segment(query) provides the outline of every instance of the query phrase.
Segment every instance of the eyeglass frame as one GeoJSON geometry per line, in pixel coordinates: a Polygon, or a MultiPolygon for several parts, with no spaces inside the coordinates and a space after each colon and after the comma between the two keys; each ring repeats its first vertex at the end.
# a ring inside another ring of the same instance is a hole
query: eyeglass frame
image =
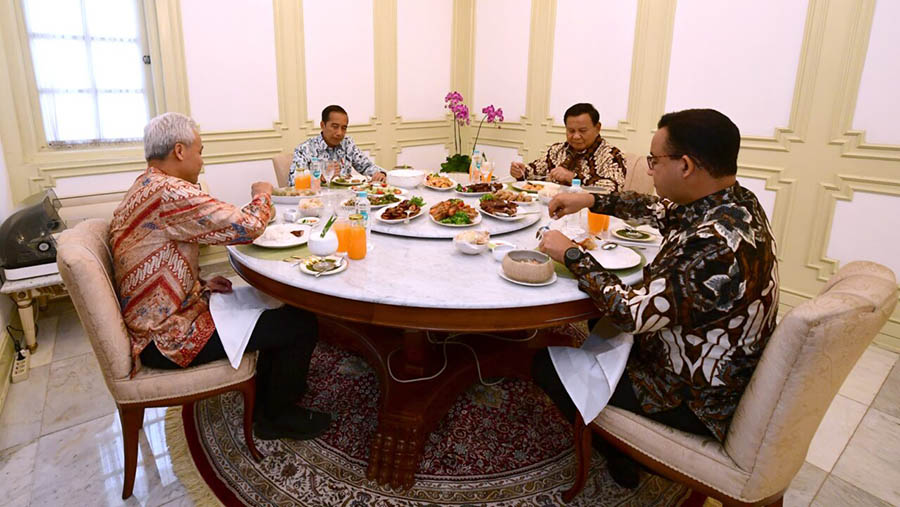
{"type": "Polygon", "coordinates": [[[654,163],[656,159],[665,158],[679,158],[685,155],[682,154],[671,154],[667,155],[648,155],[646,158],[649,168],[654,168],[654,163]]]}

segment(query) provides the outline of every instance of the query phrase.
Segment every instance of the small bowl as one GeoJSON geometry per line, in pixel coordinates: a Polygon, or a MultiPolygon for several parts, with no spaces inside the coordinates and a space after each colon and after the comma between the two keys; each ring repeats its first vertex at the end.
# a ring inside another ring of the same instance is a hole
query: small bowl
{"type": "Polygon", "coordinates": [[[299,216],[300,216],[298,210],[293,208],[287,210],[283,212],[283,218],[285,222],[290,223],[295,223],[299,216]]]}
{"type": "Polygon", "coordinates": [[[543,253],[533,250],[510,250],[502,260],[502,267],[504,274],[510,278],[517,281],[529,283],[542,283],[551,279],[554,272],[554,266],[550,257],[543,253]],[[537,263],[523,262],[524,261],[537,261],[537,263]]]}
{"type": "Polygon", "coordinates": [[[311,200],[317,198],[310,198],[306,199],[301,199],[298,205],[298,209],[300,216],[306,217],[319,216],[324,207],[324,202],[323,204],[319,198],[320,204],[316,206],[302,206],[307,202],[311,200]]]}
{"type": "Polygon", "coordinates": [[[461,241],[454,238],[453,243],[456,248],[462,253],[467,254],[474,255],[479,254],[487,250],[488,246],[487,244],[478,244],[465,241],[461,241]]]}
{"type": "Polygon", "coordinates": [[[405,188],[415,188],[424,181],[425,173],[424,171],[412,169],[395,169],[387,173],[387,183],[393,186],[405,188]]]}
{"type": "Polygon", "coordinates": [[[497,262],[501,262],[508,252],[517,249],[517,245],[503,241],[493,241],[489,243],[489,247],[491,248],[493,256],[497,262]]]}

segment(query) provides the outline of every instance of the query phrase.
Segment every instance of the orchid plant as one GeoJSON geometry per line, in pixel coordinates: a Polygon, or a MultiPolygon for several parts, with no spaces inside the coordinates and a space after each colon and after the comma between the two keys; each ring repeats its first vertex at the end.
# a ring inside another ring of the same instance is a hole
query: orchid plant
{"type": "Polygon", "coordinates": [[[479,124],[470,154],[460,154],[462,148],[461,127],[471,123],[469,109],[460,93],[456,91],[452,91],[445,96],[445,107],[449,109],[453,115],[455,154],[448,157],[441,165],[442,170],[446,172],[468,172],[470,164],[481,129],[485,121],[498,124],[504,120],[502,108],[496,108],[490,105],[482,109],[483,116],[479,124]]]}

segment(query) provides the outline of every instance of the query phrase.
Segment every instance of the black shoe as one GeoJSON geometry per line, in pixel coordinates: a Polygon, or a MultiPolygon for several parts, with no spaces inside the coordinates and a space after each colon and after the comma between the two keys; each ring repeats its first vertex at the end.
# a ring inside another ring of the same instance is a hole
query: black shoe
{"type": "Polygon", "coordinates": [[[605,444],[600,450],[606,459],[609,472],[613,479],[619,486],[629,489],[635,489],[639,484],[639,465],[629,457],[609,444],[605,444]]]}
{"type": "Polygon", "coordinates": [[[280,416],[273,421],[261,416],[254,424],[254,435],[261,440],[293,439],[298,440],[307,440],[315,438],[326,432],[331,422],[331,415],[298,407],[280,416]]]}

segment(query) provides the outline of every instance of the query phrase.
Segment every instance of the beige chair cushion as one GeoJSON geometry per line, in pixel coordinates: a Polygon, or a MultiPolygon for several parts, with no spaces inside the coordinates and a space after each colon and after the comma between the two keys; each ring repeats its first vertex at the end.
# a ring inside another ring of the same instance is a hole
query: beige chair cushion
{"type": "Polygon", "coordinates": [[[273,157],[272,162],[276,177],[278,187],[286,187],[288,184],[289,174],[293,156],[291,152],[283,152],[273,157]]]}
{"type": "Polygon", "coordinates": [[[204,365],[174,370],[156,370],[143,367],[134,378],[129,378],[132,367],[130,339],[121,314],[113,283],[111,256],[107,245],[108,223],[101,219],[91,219],[63,232],[59,239],[57,259],[61,275],[91,343],[109,389],[117,403],[144,402],[195,394],[239,383],[253,376],[255,372],[256,353],[246,353],[237,371],[224,359],[204,365]]]}
{"type": "Polygon", "coordinates": [[[724,444],[675,431],[642,417],[615,409],[606,409],[595,421],[601,427],[661,462],[731,497],[753,503],[786,489],[804,461],[811,440],[827,409],[850,370],[893,311],[898,297],[895,275],[883,266],[869,262],[853,262],[844,267],[828,282],[820,295],[790,311],[776,329],[738,406],[724,444]]]}
{"type": "Polygon", "coordinates": [[[644,194],[655,195],[655,188],[652,177],[648,173],[649,168],[645,156],[629,153],[624,154],[626,165],[626,172],[624,185],[623,189],[627,191],[633,191],[644,194]]]}

